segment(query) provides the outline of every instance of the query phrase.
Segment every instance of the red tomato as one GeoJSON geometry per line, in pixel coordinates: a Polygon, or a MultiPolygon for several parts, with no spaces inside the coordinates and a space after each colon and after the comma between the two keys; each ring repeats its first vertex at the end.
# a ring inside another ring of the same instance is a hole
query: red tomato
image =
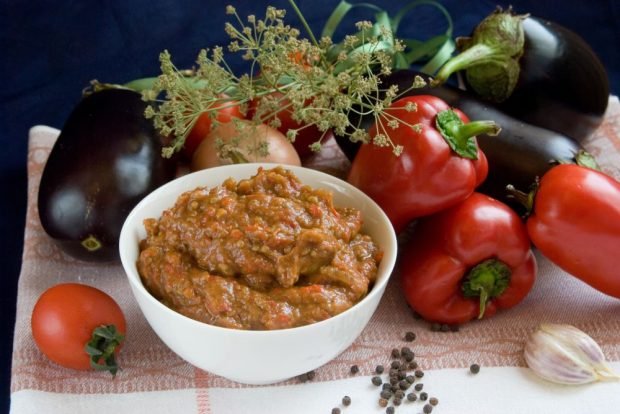
{"type": "Polygon", "coordinates": [[[43,354],[56,363],[64,367],[80,370],[96,369],[109,371],[114,375],[118,368],[114,358],[119,349],[126,331],[126,322],[122,311],[114,299],[102,291],[90,286],[74,283],[67,283],[54,286],[45,291],[38,300],[34,307],[31,320],[31,327],[35,342],[43,354]],[[85,347],[90,344],[96,349],[109,349],[98,356],[90,356],[85,347]],[[107,339],[109,333],[113,334],[107,339]],[[97,334],[102,333],[103,337],[97,334]]]}
{"type": "MultiPolygon", "coordinates": [[[[293,114],[291,110],[287,108],[290,102],[281,92],[272,92],[269,97],[280,102],[280,106],[287,109],[282,109],[275,112],[264,111],[268,113],[260,114],[260,122],[268,124],[276,118],[280,121],[280,126],[276,128],[285,135],[290,130],[298,130],[295,140],[293,144],[301,159],[310,156],[314,152],[310,149],[310,145],[317,141],[322,137],[323,133],[314,125],[305,126],[293,119],[293,114]]],[[[261,103],[254,99],[250,104],[248,112],[248,119],[255,115],[261,103]]]]}
{"type": "Polygon", "coordinates": [[[201,114],[190,132],[186,138],[183,149],[185,155],[190,159],[192,158],[194,152],[203,140],[211,131],[214,117],[218,123],[225,123],[229,122],[234,118],[243,118],[238,102],[233,100],[228,101],[223,101],[217,105],[215,117],[212,112],[206,112],[201,114]]]}

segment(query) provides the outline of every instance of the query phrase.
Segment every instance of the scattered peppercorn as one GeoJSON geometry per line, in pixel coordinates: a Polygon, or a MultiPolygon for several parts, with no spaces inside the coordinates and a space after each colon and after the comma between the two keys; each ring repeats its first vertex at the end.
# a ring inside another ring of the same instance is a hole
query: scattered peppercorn
{"type": "Polygon", "coordinates": [[[414,387],[415,390],[419,392],[420,391],[423,389],[424,384],[422,383],[417,383],[414,387]]]}
{"type": "Polygon", "coordinates": [[[382,374],[384,371],[384,366],[382,365],[377,365],[375,369],[375,372],[378,374],[382,374]]]}
{"type": "Polygon", "coordinates": [[[377,376],[373,376],[371,380],[372,384],[377,385],[375,386],[380,386],[382,384],[382,380],[381,377],[377,376]]]}
{"type": "Polygon", "coordinates": [[[402,390],[398,390],[394,392],[394,397],[400,399],[402,399],[405,395],[404,391],[402,390]]]}
{"type": "Polygon", "coordinates": [[[400,351],[396,348],[394,348],[391,353],[391,356],[394,358],[400,358],[400,351]]]}
{"type": "Polygon", "coordinates": [[[350,397],[348,396],[344,396],[342,399],[342,403],[344,406],[348,406],[350,405],[352,401],[350,397]]]}
{"type": "Polygon", "coordinates": [[[401,362],[397,360],[395,360],[391,362],[391,366],[393,369],[397,369],[400,368],[401,364],[401,362]]]}
{"type": "Polygon", "coordinates": [[[480,366],[477,364],[475,363],[470,366],[470,371],[472,374],[476,374],[479,373],[480,369],[480,366]]]}
{"type": "Polygon", "coordinates": [[[350,369],[351,374],[357,374],[359,372],[359,368],[358,365],[352,365],[350,369]]]}
{"type": "Polygon", "coordinates": [[[382,389],[386,390],[385,389],[391,390],[392,389],[392,385],[388,383],[383,383],[382,388],[382,389]]]}
{"type": "Polygon", "coordinates": [[[411,384],[413,384],[415,381],[415,377],[413,375],[409,375],[405,377],[406,381],[410,383],[411,384]]]}
{"type": "Polygon", "coordinates": [[[400,406],[402,402],[402,399],[398,398],[394,398],[393,401],[394,406],[400,406]]]}
{"type": "Polygon", "coordinates": [[[430,404],[425,404],[423,408],[423,413],[428,414],[430,414],[433,410],[433,406],[430,404]]]}
{"type": "Polygon", "coordinates": [[[413,401],[412,402],[417,400],[417,395],[415,393],[411,392],[412,393],[408,393],[407,396],[406,396],[409,401],[413,401]]]}
{"type": "Polygon", "coordinates": [[[425,392],[421,392],[419,396],[420,400],[425,401],[428,399],[428,394],[425,392]]]}
{"type": "Polygon", "coordinates": [[[340,408],[336,407],[332,409],[331,413],[334,414],[341,414],[341,412],[340,408]]]}
{"type": "Polygon", "coordinates": [[[439,402],[437,398],[436,397],[432,397],[429,399],[429,403],[434,406],[438,405],[439,402]]]}
{"type": "Polygon", "coordinates": [[[385,389],[387,390],[382,390],[380,394],[381,398],[383,398],[389,400],[393,395],[392,391],[385,389]]]}
{"type": "Polygon", "coordinates": [[[399,382],[399,386],[401,390],[405,390],[409,388],[411,384],[407,381],[406,380],[402,380],[399,382]]]}
{"type": "Polygon", "coordinates": [[[302,374],[298,376],[298,379],[302,382],[310,381],[314,379],[316,374],[314,371],[309,371],[309,372],[302,374]]]}
{"type": "Polygon", "coordinates": [[[380,407],[387,407],[388,401],[388,400],[384,398],[380,398],[378,402],[380,407]]]}
{"type": "Polygon", "coordinates": [[[386,408],[386,414],[394,414],[395,410],[395,407],[391,406],[386,408]]]}
{"type": "Polygon", "coordinates": [[[413,369],[414,370],[418,368],[418,365],[416,361],[410,361],[408,367],[409,369],[413,369]]]}
{"type": "Polygon", "coordinates": [[[416,334],[414,332],[408,331],[405,335],[405,339],[407,342],[411,342],[415,340],[416,338],[416,334]]]}
{"type": "Polygon", "coordinates": [[[418,369],[414,372],[415,377],[420,378],[422,378],[424,376],[424,372],[422,370],[418,369]]]}

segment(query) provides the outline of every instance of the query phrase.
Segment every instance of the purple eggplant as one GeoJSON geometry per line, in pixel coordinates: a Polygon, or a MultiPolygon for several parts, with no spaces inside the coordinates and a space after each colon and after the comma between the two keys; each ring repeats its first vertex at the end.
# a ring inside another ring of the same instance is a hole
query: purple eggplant
{"type": "Polygon", "coordinates": [[[435,76],[435,84],[444,83],[453,72],[461,74],[467,88],[484,100],[491,102],[504,113],[533,125],[561,133],[582,143],[602,122],[608,105],[610,91],[608,77],[605,68],[592,48],[576,33],[556,23],[532,16],[514,14],[511,9],[504,11],[499,8],[476,27],[471,37],[456,39],[460,53],[449,60],[435,76]]]}
{"type": "Polygon", "coordinates": [[[38,207],[40,220],[44,230],[64,252],[78,259],[88,261],[115,261],[118,257],[118,241],[121,228],[129,212],[143,197],[175,176],[176,170],[175,160],[161,157],[163,140],[150,121],[144,117],[146,104],[138,93],[122,89],[104,89],[84,97],[72,111],[51,151],[43,171],[38,196],[38,207]]]}

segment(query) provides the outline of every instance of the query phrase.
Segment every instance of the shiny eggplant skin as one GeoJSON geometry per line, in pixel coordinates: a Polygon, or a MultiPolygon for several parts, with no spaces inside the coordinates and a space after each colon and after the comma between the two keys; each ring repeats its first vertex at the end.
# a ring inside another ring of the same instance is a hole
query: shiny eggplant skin
{"type": "Polygon", "coordinates": [[[582,38],[572,31],[558,24],[532,16],[522,20],[525,39],[524,51],[519,63],[521,69],[516,87],[510,97],[496,106],[503,112],[533,125],[561,133],[582,143],[602,123],[608,104],[610,92],[608,76],[603,65],[593,50],[582,38]]]}
{"type": "MultiPolygon", "coordinates": [[[[500,111],[492,105],[482,101],[470,93],[445,84],[441,86],[412,89],[403,96],[430,94],[447,102],[450,106],[460,109],[472,120],[493,120],[502,128],[498,136],[478,135],[477,141],[487,158],[489,166],[488,177],[477,191],[484,193],[505,203],[520,212],[524,212],[522,204],[509,197],[505,188],[509,183],[521,190],[527,190],[548,170],[558,161],[571,161],[582,147],[574,140],[564,135],[528,124],[512,117],[500,111]]],[[[399,70],[384,78],[381,86],[385,88],[395,83],[402,92],[411,85],[416,74],[428,80],[428,76],[409,70],[399,70]]],[[[354,144],[342,137],[337,137],[337,143],[351,161],[355,156],[360,144],[354,144]]],[[[373,121],[372,117],[361,120],[360,126],[369,129],[373,121]]],[[[357,123],[360,119],[354,119],[351,123],[357,123]]]]}
{"type": "Polygon", "coordinates": [[[144,117],[145,104],[138,93],[121,89],[104,89],[84,97],[72,111],[51,151],[42,174],[38,196],[38,210],[42,227],[64,252],[73,257],[85,261],[105,262],[118,260],[118,240],[121,228],[129,212],[145,195],[175,177],[176,168],[174,160],[161,157],[162,139],[150,121],[144,117]]]}

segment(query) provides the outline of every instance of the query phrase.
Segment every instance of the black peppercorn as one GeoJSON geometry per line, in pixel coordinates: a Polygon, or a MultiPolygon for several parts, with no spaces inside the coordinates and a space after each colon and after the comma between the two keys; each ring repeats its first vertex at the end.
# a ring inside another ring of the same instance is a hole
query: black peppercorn
{"type": "Polygon", "coordinates": [[[394,414],[395,410],[395,407],[391,406],[386,408],[386,414],[394,414]]]}
{"type": "Polygon", "coordinates": [[[382,380],[381,377],[377,376],[373,376],[371,380],[372,384],[377,385],[375,386],[380,386],[382,384],[382,380]]]}
{"type": "Polygon", "coordinates": [[[392,358],[400,358],[400,352],[397,348],[393,348],[391,354],[392,358]]]}
{"type": "Polygon", "coordinates": [[[439,402],[437,398],[436,397],[432,397],[429,399],[429,403],[434,406],[438,405],[439,402]]]}
{"type": "Polygon", "coordinates": [[[416,338],[416,334],[414,332],[408,331],[405,335],[405,339],[407,342],[411,342],[415,340],[416,338]]]}
{"type": "Polygon", "coordinates": [[[389,400],[393,395],[392,391],[390,390],[382,390],[380,394],[381,398],[383,398],[389,400]]]}
{"type": "Polygon", "coordinates": [[[476,374],[479,373],[480,369],[480,366],[477,364],[475,363],[470,366],[470,371],[472,374],[476,374]]]}
{"type": "Polygon", "coordinates": [[[334,414],[341,414],[341,412],[340,408],[336,407],[332,409],[331,413],[334,414]]]}
{"type": "Polygon", "coordinates": [[[352,401],[350,397],[348,396],[344,396],[342,399],[342,403],[344,406],[348,406],[350,405],[352,401]]]}
{"type": "Polygon", "coordinates": [[[423,408],[423,413],[428,414],[430,414],[432,412],[433,408],[433,406],[429,404],[425,404],[423,408]]]}
{"type": "Polygon", "coordinates": [[[417,369],[414,373],[415,377],[420,378],[422,378],[424,376],[424,372],[421,370],[417,369]]]}
{"type": "Polygon", "coordinates": [[[350,372],[352,374],[357,374],[359,371],[359,367],[357,365],[353,365],[352,367],[351,365],[350,372]]]}
{"type": "Polygon", "coordinates": [[[405,377],[406,381],[410,383],[411,384],[413,384],[415,381],[415,377],[413,375],[409,375],[405,377]]]}
{"type": "Polygon", "coordinates": [[[391,368],[396,369],[400,368],[401,364],[401,362],[397,360],[395,360],[391,362],[391,368]]]}
{"type": "Polygon", "coordinates": [[[388,403],[388,399],[382,398],[380,398],[378,402],[380,407],[386,407],[388,403]]]}
{"type": "Polygon", "coordinates": [[[382,365],[377,365],[375,369],[375,373],[380,374],[382,374],[384,371],[384,366],[382,365]]]}
{"type": "Polygon", "coordinates": [[[428,394],[425,392],[421,392],[419,396],[420,400],[425,401],[428,399],[428,394]]]}
{"type": "Polygon", "coordinates": [[[417,399],[417,395],[414,393],[408,393],[407,396],[406,396],[409,401],[416,401],[417,399]]]}
{"type": "Polygon", "coordinates": [[[423,389],[424,384],[423,383],[419,383],[414,386],[414,389],[419,392],[420,391],[423,389]]]}

